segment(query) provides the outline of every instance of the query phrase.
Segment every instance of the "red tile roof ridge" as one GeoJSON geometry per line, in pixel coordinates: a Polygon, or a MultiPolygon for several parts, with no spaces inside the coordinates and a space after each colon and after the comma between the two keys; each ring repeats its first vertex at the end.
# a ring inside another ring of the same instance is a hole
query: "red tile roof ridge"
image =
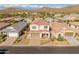
{"type": "Polygon", "coordinates": [[[49,25],[48,21],[47,21],[43,19],[35,19],[32,23],[32,24],[41,25],[49,25]]]}

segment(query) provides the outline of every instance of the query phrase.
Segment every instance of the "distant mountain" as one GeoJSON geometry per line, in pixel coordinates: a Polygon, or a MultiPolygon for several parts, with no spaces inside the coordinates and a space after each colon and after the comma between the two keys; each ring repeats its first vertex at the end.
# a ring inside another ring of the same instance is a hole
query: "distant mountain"
{"type": "Polygon", "coordinates": [[[14,8],[16,7],[12,8],[6,8],[2,10],[0,10],[0,13],[8,13],[21,12],[79,12],[79,5],[72,5],[74,6],[70,6],[62,8],[52,8],[45,6],[41,8],[30,9],[30,10],[26,8],[27,9],[19,8],[14,8]]]}
{"type": "Polygon", "coordinates": [[[27,10],[16,8],[5,8],[7,9],[0,10],[0,13],[10,13],[21,12],[29,12],[31,10],[27,10]]]}
{"type": "Polygon", "coordinates": [[[65,11],[70,11],[68,12],[72,11],[70,12],[75,12],[79,11],[79,5],[73,5],[75,6],[70,6],[63,8],[61,8],[65,11]]]}
{"type": "Polygon", "coordinates": [[[54,8],[44,7],[40,9],[36,10],[33,11],[40,12],[79,12],[79,5],[72,5],[74,6],[70,6],[62,8],[54,8]]]}

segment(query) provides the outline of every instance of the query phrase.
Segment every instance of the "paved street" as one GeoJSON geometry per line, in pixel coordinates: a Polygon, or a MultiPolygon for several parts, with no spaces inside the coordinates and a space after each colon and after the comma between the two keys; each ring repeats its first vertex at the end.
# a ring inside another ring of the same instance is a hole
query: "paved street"
{"type": "Polygon", "coordinates": [[[1,43],[0,46],[8,46],[13,44],[16,39],[14,38],[7,38],[6,41],[1,43]]]}
{"type": "Polygon", "coordinates": [[[66,37],[66,40],[73,46],[79,46],[79,42],[76,38],[72,37],[66,37]]]}
{"type": "Polygon", "coordinates": [[[5,47],[0,47],[0,49],[3,48],[8,49],[8,53],[13,54],[79,54],[79,46],[71,46],[67,47],[69,46],[60,47],[56,46],[50,47],[37,47],[39,46],[35,47],[31,46],[33,47],[25,47],[27,46],[23,47],[22,46],[18,47],[13,47],[9,46],[11,47],[3,46],[5,47]]]}

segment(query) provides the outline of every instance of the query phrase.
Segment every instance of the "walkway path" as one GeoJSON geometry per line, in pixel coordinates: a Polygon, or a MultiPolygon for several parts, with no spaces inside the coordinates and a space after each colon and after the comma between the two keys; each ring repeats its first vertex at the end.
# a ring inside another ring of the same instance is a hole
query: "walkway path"
{"type": "Polygon", "coordinates": [[[76,38],[72,37],[66,37],[66,40],[73,46],[79,46],[79,42],[76,38]]]}

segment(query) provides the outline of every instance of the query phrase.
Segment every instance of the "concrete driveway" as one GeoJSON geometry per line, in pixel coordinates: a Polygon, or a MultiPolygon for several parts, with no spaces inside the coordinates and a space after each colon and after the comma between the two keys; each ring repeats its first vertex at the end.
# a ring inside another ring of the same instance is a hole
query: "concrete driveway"
{"type": "Polygon", "coordinates": [[[29,44],[27,45],[32,46],[39,46],[40,44],[40,38],[31,38],[29,44]]]}
{"type": "Polygon", "coordinates": [[[66,37],[66,40],[71,44],[69,45],[75,46],[79,46],[79,42],[76,38],[72,37],[66,37]]]}

